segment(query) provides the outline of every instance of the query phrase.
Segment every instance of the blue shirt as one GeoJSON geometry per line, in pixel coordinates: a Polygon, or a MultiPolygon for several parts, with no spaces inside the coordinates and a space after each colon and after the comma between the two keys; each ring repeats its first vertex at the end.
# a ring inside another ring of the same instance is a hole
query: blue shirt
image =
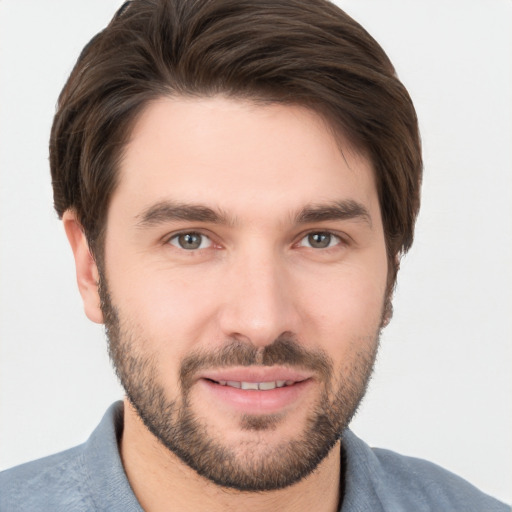
{"type": "MultiPolygon", "coordinates": [[[[71,512],[101,511],[110,512],[142,512],[141,508],[130,486],[123,468],[118,448],[118,443],[123,427],[123,407],[121,401],[111,406],[96,429],[86,443],[72,449],[7,470],[0,473],[0,512],[30,512],[34,511],[71,512]]],[[[508,506],[481,492],[459,477],[427,461],[402,456],[388,450],[372,449],[347,429],[343,435],[342,441],[346,465],[344,498],[340,512],[497,512],[510,512],[508,506]]]]}

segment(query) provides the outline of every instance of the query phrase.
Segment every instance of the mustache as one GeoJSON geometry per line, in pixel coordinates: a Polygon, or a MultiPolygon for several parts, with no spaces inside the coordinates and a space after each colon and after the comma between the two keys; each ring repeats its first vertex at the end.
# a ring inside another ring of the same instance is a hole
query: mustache
{"type": "Polygon", "coordinates": [[[283,333],[270,344],[263,347],[256,347],[249,342],[243,342],[234,338],[223,346],[208,352],[202,351],[192,353],[183,359],[180,369],[180,379],[184,389],[186,389],[196,373],[202,370],[214,368],[226,368],[236,366],[272,366],[279,365],[298,368],[312,371],[328,382],[333,372],[333,364],[331,358],[324,352],[320,350],[309,350],[300,345],[292,333],[283,333]]]}

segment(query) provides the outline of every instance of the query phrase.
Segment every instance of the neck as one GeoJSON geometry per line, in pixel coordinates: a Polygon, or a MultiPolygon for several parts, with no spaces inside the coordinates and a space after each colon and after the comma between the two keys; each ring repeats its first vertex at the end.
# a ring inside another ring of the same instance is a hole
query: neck
{"type": "Polygon", "coordinates": [[[340,448],[339,441],[313,473],[295,484],[283,489],[264,492],[243,492],[218,486],[196,473],[165,447],[149,432],[127,400],[125,400],[124,417],[124,428],[120,446],[122,460],[129,482],[142,508],[147,512],[169,511],[169,503],[174,509],[186,512],[190,511],[227,512],[242,510],[252,512],[274,510],[300,512],[314,510],[320,512],[337,512],[340,500],[340,448]]]}

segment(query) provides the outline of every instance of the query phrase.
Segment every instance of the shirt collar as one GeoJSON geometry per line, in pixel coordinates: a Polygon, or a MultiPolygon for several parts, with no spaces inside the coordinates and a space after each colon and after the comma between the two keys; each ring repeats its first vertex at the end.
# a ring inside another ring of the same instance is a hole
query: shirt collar
{"type": "MultiPolygon", "coordinates": [[[[87,476],[87,482],[94,500],[102,501],[95,503],[97,510],[107,510],[113,512],[143,512],[131,488],[122,464],[119,449],[119,443],[123,429],[123,404],[120,400],[109,407],[100,423],[85,444],[84,460],[87,476]]],[[[374,484],[375,476],[371,474],[374,469],[379,466],[371,449],[347,428],[342,435],[342,456],[345,461],[345,492],[340,512],[356,511],[361,512],[384,512],[383,507],[374,484]]]]}

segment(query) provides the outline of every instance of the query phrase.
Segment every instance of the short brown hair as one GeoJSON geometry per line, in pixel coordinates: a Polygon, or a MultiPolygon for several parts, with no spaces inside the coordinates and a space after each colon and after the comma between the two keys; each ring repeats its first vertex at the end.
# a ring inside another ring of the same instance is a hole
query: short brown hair
{"type": "Polygon", "coordinates": [[[50,159],[55,207],[60,217],[68,209],[74,210],[94,252],[103,233],[110,198],[116,185],[119,160],[138,115],[150,100],[163,96],[206,96],[222,94],[234,97],[308,106],[322,115],[357,148],[370,158],[374,169],[391,271],[390,282],[395,281],[397,255],[406,252],[412,244],[415,220],[418,212],[422,169],[421,147],[416,115],[411,99],[382,48],[363,28],[340,9],[326,0],[133,0],[123,5],[106,28],[94,37],[83,50],[60,96],[51,134],[50,159]]]}

